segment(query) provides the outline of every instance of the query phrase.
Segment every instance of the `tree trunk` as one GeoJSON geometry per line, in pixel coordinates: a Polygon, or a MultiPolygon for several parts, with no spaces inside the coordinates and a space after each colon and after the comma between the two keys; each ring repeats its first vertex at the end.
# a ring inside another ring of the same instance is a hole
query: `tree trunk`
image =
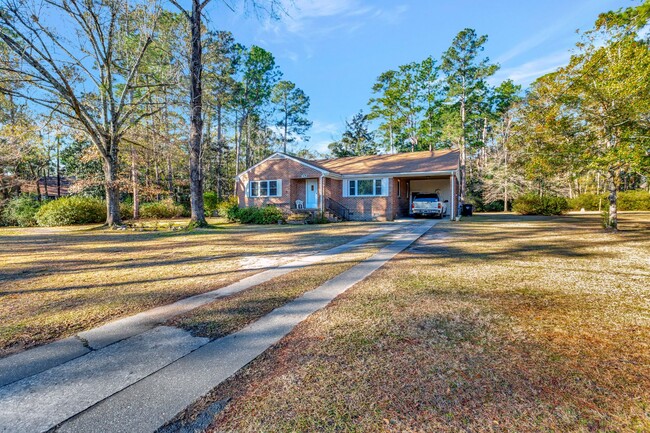
{"type": "Polygon", "coordinates": [[[171,154],[168,153],[167,158],[167,175],[168,189],[171,197],[172,199],[174,195],[173,184],[173,172],[172,165],[171,154]]]}
{"type": "Polygon", "coordinates": [[[250,120],[251,116],[247,114],[246,121],[246,146],[245,165],[245,169],[247,169],[251,167],[251,159],[252,153],[251,155],[252,150],[251,145],[251,122],[250,120]]]}
{"type": "Polygon", "coordinates": [[[610,169],[608,172],[608,176],[609,200],[609,208],[607,222],[606,227],[617,231],[617,190],[616,175],[615,171],[610,169]]]}
{"type": "Polygon", "coordinates": [[[235,147],[236,145],[235,154],[235,175],[239,175],[240,171],[241,146],[241,136],[243,120],[238,119],[238,113],[236,113],[235,126],[235,147]]]}
{"type": "Polygon", "coordinates": [[[112,155],[108,155],[104,158],[104,162],[103,166],[104,170],[107,213],[106,225],[109,226],[121,225],[121,220],[119,204],[119,188],[117,180],[117,151],[112,155]]]}
{"type": "Polygon", "coordinates": [[[60,137],[57,136],[56,139],[57,146],[56,151],[56,166],[57,186],[57,198],[61,198],[61,185],[60,164],[60,137]]]}
{"type": "Polygon", "coordinates": [[[45,195],[46,201],[49,196],[48,185],[48,179],[49,169],[47,168],[46,167],[43,178],[44,180],[44,185],[45,195]]]}
{"type": "Polygon", "coordinates": [[[460,202],[464,205],[466,198],[466,147],[465,126],[466,116],[465,103],[465,99],[464,94],[461,98],[460,106],[461,124],[460,154],[460,165],[459,169],[460,175],[459,183],[460,195],[460,202]]]}
{"type": "Polygon", "coordinates": [[[136,162],[136,158],[135,149],[132,143],[130,147],[131,155],[131,179],[132,183],[133,205],[133,219],[139,219],[139,204],[140,200],[139,195],[139,189],[138,174],[136,162]]]}
{"type": "Polygon", "coordinates": [[[192,0],[191,31],[190,81],[190,134],[189,138],[190,162],[190,195],[191,221],[198,226],[203,226],[207,225],[204,212],[203,191],[202,177],[200,168],[201,160],[202,129],[203,125],[202,112],[202,53],[201,30],[201,5],[199,0],[192,0]]]}
{"type": "Polygon", "coordinates": [[[222,108],[221,104],[217,101],[217,163],[215,176],[216,184],[216,188],[218,200],[221,200],[221,190],[222,186],[221,183],[222,161],[223,157],[222,116],[222,108]]]}
{"type": "Polygon", "coordinates": [[[504,145],[504,212],[508,212],[508,186],[509,188],[508,181],[508,158],[507,149],[504,145]]]}
{"type": "Polygon", "coordinates": [[[287,145],[288,123],[288,105],[287,100],[288,96],[285,92],[284,101],[284,126],[283,147],[283,151],[286,155],[287,151],[287,145]]]}
{"type": "Polygon", "coordinates": [[[40,179],[37,175],[36,183],[37,199],[39,203],[42,201],[42,196],[40,186],[40,179]]]}

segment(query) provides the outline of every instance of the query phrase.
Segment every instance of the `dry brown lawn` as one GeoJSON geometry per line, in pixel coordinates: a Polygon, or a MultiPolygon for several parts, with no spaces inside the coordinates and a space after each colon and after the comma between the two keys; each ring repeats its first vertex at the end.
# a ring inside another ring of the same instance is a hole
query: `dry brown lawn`
{"type": "Polygon", "coordinates": [[[297,327],[289,336],[216,389],[201,404],[232,397],[227,409],[216,417],[211,432],[287,431],[366,432],[392,431],[463,432],[650,432],[650,214],[624,214],[621,226],[628,229],[612,235],[599,228],[599,216],[527,217],[492,215],[469,218],[459,223],[442,223],[384,267],[297,327]]]}
{"type": "Polygon", "coordinates": [[[180,327],[190,331],[196,336],[207,337],[213,339],[222,337],[236,331],[305,293],[318,287],[337,275],[354,266],[375,253],[382,247],[386,245],[388,241],[382,237],[350,251],[329,257],[322,261],[258,285],[232,296],[218,300],[169,321],[167,325],[180,327]]]}
{"type": "Polygon", "coordinates": [[[214,228],[189,232],[157,232],[107,231],[95,227],[39,228],[19,229],[0,227],[0,356],[88,329],[116,318],[175,301],[181,298],[221,287],[297,254],[313,252],[347,242],[379,226],[375,224],[343,223],[313,226],[244,226],[233,224],[217,224],[214,228]]]}

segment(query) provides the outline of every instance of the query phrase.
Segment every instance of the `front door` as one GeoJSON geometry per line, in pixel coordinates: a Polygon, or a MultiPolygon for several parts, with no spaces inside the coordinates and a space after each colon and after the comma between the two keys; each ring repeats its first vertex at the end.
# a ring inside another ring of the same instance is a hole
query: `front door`
{"type": "Polygon", "coordinates": [[[306,182],[306,200],[305,207],[309,209],[314,209],[318,207],[318,180],[314,179],[307,179],[306,182]]]}

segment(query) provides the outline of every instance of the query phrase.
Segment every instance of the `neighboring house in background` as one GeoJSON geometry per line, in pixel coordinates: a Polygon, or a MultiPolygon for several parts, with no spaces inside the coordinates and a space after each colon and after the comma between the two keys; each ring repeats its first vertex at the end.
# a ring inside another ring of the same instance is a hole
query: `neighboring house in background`
{"type": "Polygon", "coordinates": [[[61,176],[60,183],[60,194],[56,176],[48,176],[46,177],[42,177],[35,183],[30,182],[22,184],[21,191],[25,193],[39,194],[43,199],[52,199],[70,195],[70,190],[76,179],[72,177],[61,176]]]}
{"type": "Polygon", "coordinates": [[[305,209],[332,213],[344,219],[359,220],[391,220],[409,215],[413,195],[419,193],[438,193],[442,201],[448,200],[448,217],[455,218],[458,205],[458,184],[459,150],[439,150],[434,152],[429,151],[316,160],[312,161],[281,153],[276,153],[238,175],[236,179],[236,191],[240,207],[275,205],[287,211],[297,210],[295,201],[302,200],[305,209]]]}

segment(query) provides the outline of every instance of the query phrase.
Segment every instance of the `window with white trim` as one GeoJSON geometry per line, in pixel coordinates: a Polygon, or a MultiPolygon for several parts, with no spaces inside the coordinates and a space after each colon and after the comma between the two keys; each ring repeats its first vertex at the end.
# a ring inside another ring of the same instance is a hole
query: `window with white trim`
{"type": "Polygon", "coordinates": [[[263,181],[249,181],[249,197],[279,197],[282,195],[281,186],[281,180],[267,180],[263,181]]]}
{"type": "Polygon", "coordinates": [[[380,196],[384,195],[386,186],[384,184],[383,179],[379,178],[377,179],[357,179],[349,180],[347,186],[347,196],[362,196],[380,196]]]}

